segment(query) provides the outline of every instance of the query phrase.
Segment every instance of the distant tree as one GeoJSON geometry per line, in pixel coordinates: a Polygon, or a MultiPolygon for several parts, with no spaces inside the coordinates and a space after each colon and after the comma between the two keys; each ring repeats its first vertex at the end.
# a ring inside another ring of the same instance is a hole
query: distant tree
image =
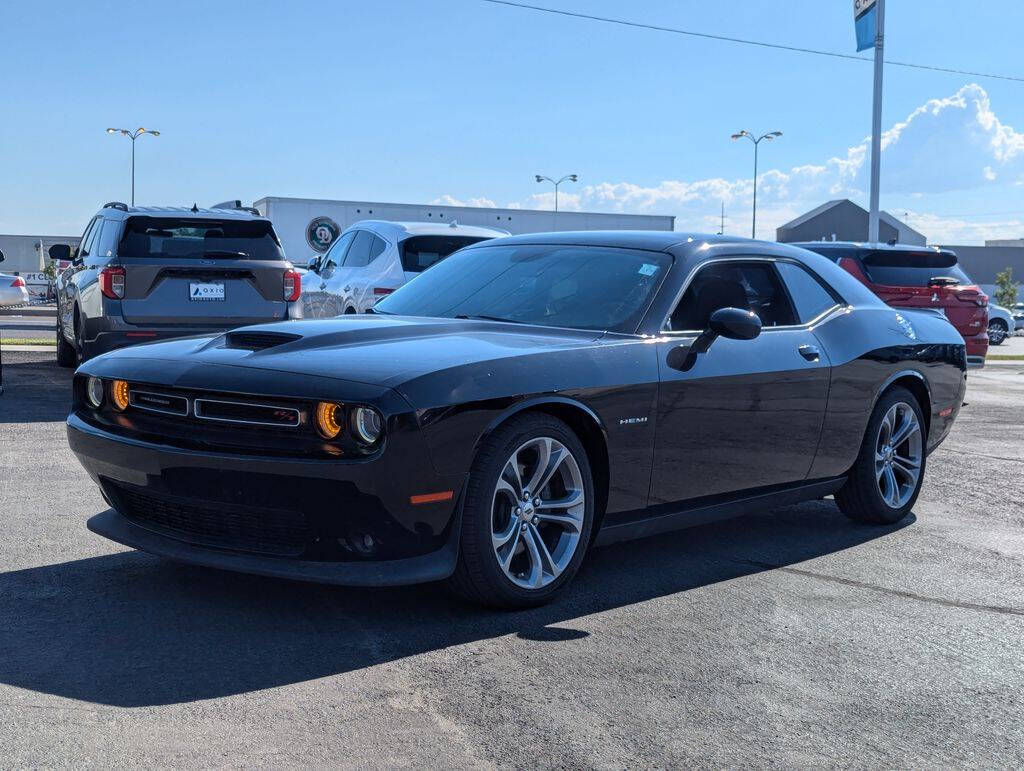
{"type": "Polygon", "coordinates": [[[1018,282],[1013,278],[1012,271],[1012,267],[1008,266],[1004,271],[997,273],[996,278],[996,283],[997,289],[995,295],[995,304],[1005,307],[1012,307],[1017,301],[1019,289],[1018,282]]]}

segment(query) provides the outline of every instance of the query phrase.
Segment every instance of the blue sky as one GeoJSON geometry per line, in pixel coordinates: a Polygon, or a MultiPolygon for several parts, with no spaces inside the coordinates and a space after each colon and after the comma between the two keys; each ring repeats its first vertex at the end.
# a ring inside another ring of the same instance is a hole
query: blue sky
{"type": "MultiPolygon", "coordinates": [[[[758,235],[772,238],[775,226],[830,197],[849,197],[867,203],[861,143],[870,131],[871,65],[644,31],[496,6],[478,0],[176,3],[8,2],[0,5],[0,115],[0,232],[77,234],[100,202],[128,198],[129,142],[103,133],[106,126],[153,127],[164,133],[138,141],[137,202],[180,205],[269,195],[423,202],[452,200],[532,207],[550,205],[534,174],[580,173],[580,184],[563,188],[563,207],[674,214],[680,229],[715,230],[720,201],[727,203],[727,232],[749,233],[751,149],[728,139],[731,132],[782,130],[784,137],[762,150],[758,235]]],[[[887,67],[883,125],[894,130],[883,156],[882,205],[939,242],[976,243],[987,237],[1024,237],[1024,83],[887,67]]],[[[694,0],[536,0],[538,4],[707,32],[854,53],[852,3],[847,0],[711,3],[694,0]]],[[[892,59],[1024,76],[1019,36],[1024,14],[1018,1],[901,0],[887,4],[887,56],[892,59]]]]}

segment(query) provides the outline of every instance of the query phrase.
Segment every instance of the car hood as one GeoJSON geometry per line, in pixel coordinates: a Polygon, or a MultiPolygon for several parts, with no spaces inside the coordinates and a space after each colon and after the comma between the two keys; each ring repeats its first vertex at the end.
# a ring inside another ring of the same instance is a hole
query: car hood
{"type": "Polygon", "coordinates": [[[571,330],[488,321],[387,316],[367,314],[319,320],[302,320],[247,326],[216,336],[194,337],[133,346],[104,355],[104,359],[116,358],[186,360],[191,364],[216,364],[339,379],[393,388],[422,375],[462,365],[587,345],[603,336],[604,332],[571,330]]]}

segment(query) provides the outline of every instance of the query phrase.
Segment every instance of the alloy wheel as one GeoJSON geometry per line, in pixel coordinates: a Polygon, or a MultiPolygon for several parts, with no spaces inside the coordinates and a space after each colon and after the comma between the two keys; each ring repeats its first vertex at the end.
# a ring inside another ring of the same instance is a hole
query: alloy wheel
{"type": "Polygon", "coordinates": [[[886,505],[894,510],[905,506],[916,491],[920,479],[923,456],[923,438],[920,423],[914,409],[906,402],[897,402],[891,406],[885,415],[880,426],[875,448],[875,469],[879,492],[886,505]]]}
{"type": "Polygon", "coordinates": [[[991,323],[988,327],[988,337],[990,342],[994,345],[998,345],[1002,343],[1007,336],[1007,330],[1004,329],[1001,324],[991,323]]]}
{"type": "Polygon", "coordinates": [[[555,581],[571,562],[579,546],[586,510],[585,488],[578,463],[566,446],[551,437],[537,437],[525,442],[508,458],[499,476],[492,498],[491,525],[492,546],[499,566],[509,580],[521,588],[539,589],[555,581]]]}

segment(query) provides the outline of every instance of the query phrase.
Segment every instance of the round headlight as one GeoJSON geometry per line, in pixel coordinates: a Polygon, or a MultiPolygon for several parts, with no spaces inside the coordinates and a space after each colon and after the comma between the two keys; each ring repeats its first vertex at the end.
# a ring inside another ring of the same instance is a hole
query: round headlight
{"type": "Polygon", "coordinates": [[[357,407],[352,414],[353,429],[358,439],[367,445],[372,445],[379,439],[382,432],[382,420],[380,415],[375,409],[364,407],[357,407]]]}
{"type": "Polygon", "coordinates": [[[114,380],[111,386],[111,397],[113,405],[118,411],[124,411],[129,405],[129,386],[127,382],[122,380],[114,380]]]}
{"type": "Polygon", "coordinates": [[[99,408],[103,402],[104,394],[104,383],[100,378],[89,376],[86,382],[85,393],[86,399],[89,405],[94,408],[99,408]]]}
{"type": "Polygon", "coordinates": [[[317,405],[316,416],[316,423],[318,431],[325,439],[333,439],[341,433],[343,417],[343,410],[341,405],[335,403],[321,402],[317,405]]]}

